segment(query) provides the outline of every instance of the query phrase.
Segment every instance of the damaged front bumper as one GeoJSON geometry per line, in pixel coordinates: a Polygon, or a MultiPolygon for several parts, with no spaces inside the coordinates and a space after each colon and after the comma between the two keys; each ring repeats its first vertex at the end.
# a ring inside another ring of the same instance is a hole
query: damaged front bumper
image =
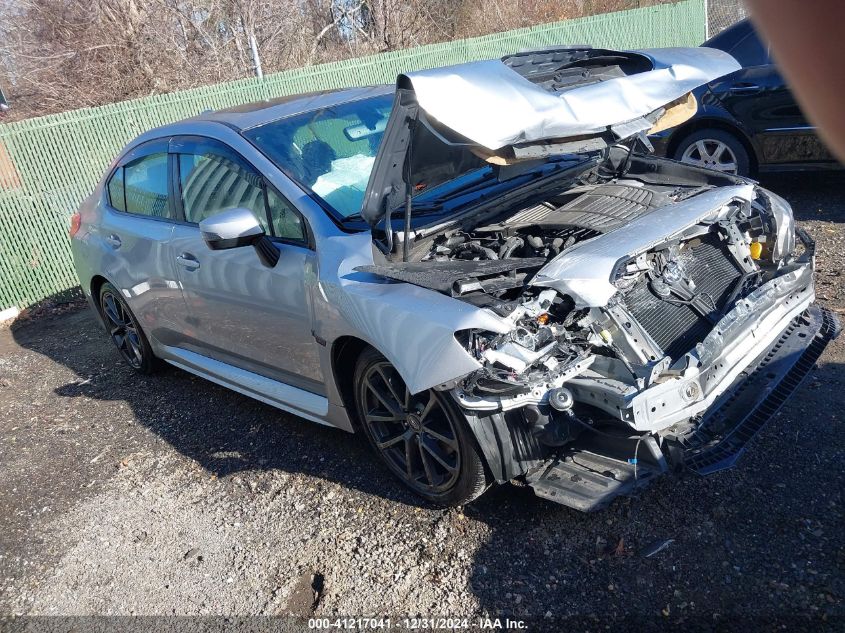
{"type": "Polygon", "coordinates": [[[778,411],[808,375],[828,343],[839,334],[841,328],[835,316],[823,308],[813,305],[791,320],[787,328],[748,365],[724,394],[687,434],[680,436],[669,435],[658,438],[650,434],[643,438],[601,437],[589,433],[578,439],[560,455],[528,472],[525,478],[537,495],[583,511],[600,510],[618,496],[631,494],[672,470],[687,469],[698,474],[705,475],[733,466],[742,455],[748,443],[778,411]]]}
{"type": "MultiPolygon", "coordinates": [[[[656,360],[638,376],[612,358],[588,354],[575,357],[565,364],[559,364],[524,392],[506,396],[502,395],[471,393],[460,383],[451,392],[462,408],[479,412],[509,411],[531,405],[547,405],[551,393],[565,385],[571,392],[576,402],[598,409],[620,425],[638,432],[662,433],[677,426],[683,426],[709,409],[746,369],[756,357],[773,342],[795,317],[807,309],[814,299],[815,244],[805,232],[798,231],[805,252],[770,279],[736,302],[711,328],[708,334],[689,351],[678,359],[667,357],[656,360]]],[[[607,309],[608,323],[613,323],[618,336],[631,336],[625,332],[636,319],[628,312],[615,307],[607,309]]]]}
{"type": "Polygon", "coordinates": [[[611,379],[585,374],[571,380],[569,386],[576,398],[588,402],[615,417],[637,431],[659,432],[689,420],[710,408],[759,354],[771,344],[795,317],[807,309],[814,299],[813,276],[813,261],[805,261],[765,283],[737,303],[689,353],[653,384],[643,389],[611,379]]]}
{"type": "Polygon", "coordinates": [[[647,386],[617,381],[601,375],[601,357],[590,357],[571,369],[571,374],[527,393],[511,398],[479,398],[456,389],[452,392],[464,410],[498,482],[522,476],[539,496],[585,511],[600,509],[618,495],[630,494],[664,473],[684,469],[704,475],[732,466],[742,454],[748,441],[762,428],[806,377],[830,340],[839,335],[840,327],[835,315],[813,303],[814,247],[808,236],[798,232],[806,252],[777,275],[740,300],[714,326],[708,336],[647,386]],[[550,393],[564,383],[580,404],[601,412],[608,424],[599,424],[601,431],[591,432],[581,420],[572,439],[559,449],[548,450],[524,413],[540,405],[561,421],[563,414],[548,406],[550,393]]]}
{"type": "Polygon", "coordinates": [[[841,327],[835,315],[822,307],[814,305],[793,320],[772,345],[750,365],[743,372],[700,421],[691,435],[671,440],[680,450],[683,464],[692,471],[704,475],[733,466],[742,454],[748,441],[771,419],[807,376],[830,341],[839,335],[841,327]]]}

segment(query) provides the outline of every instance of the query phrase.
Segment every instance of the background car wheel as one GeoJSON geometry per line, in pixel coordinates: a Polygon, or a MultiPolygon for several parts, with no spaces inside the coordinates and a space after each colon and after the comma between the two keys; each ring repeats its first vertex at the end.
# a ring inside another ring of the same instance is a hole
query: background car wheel
{"type": "Polygon", "coordinates": [[[487,478],[474,438],[448,394],[431,390],[411,395],[400,375],[386,359],[374,349],[370,348],[363,352],[357,363],[354,378],[356,406],[360,422],[369,440],[391,471],[415,492],[429,501],[441,505],[460,505],[479,497],[487,489],[487,478]]]}
{"type": "Polygon", "coordinates": [[[116,288],[108,283],[104,283],[100,290],[99,297],[100,310],[111,339],[124,359],[132,368],[141,373],[148,374],[153,373],[158,368],[158,360],[154,355],[147,339],[134,316],[116,288]]]}
{"type": "Polygon", "coordinates": [[[741,141],[731,133],[717,129],[704,129],[693,133],[681,140],[675,152],[674,158],[685,163],[738,175],[748,175],[750,171],[750,162],[748,153],[741,141]]]}

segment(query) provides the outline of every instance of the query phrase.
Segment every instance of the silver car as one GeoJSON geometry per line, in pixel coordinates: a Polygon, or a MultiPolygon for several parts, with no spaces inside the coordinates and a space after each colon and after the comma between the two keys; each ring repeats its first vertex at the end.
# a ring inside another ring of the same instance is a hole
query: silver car
{"type": "Polygon", "coordinates": [[[814,245],[795,223],[788,203],[750,180],[650,156],[648,134],[679,124],[696,112],[691,90],[739,67],[729,55],[709,48],[614,51],[581,47],[531,51],[493,60],[401,75],[394,86],[360,88],[286,98],[215,112],[149,131],[127,145],[72,221],[72,248],[81,286],[124,360],[143,374],[166,362],[298,416],[349,431],[362,430],[392,473],[429,502],[460,505],[480,495],[491,483],[522,479],[540,496],[578,509],[594,510],[679,468],[703,475],[733,465],[748,442],[799,384],[839,327],[833,315],[814,305],[814,245]]]}

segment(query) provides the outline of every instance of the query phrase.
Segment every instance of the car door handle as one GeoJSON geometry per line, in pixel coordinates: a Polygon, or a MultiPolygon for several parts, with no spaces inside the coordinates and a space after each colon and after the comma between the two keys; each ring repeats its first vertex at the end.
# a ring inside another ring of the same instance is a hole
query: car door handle
{"type": "Polygon", "coordinates": [[[762,89],[758,84],[750,83],[738,83],[731,86],[730,90],[732,93],[743,94],[748,94],[758,92],[762,89]]]}
{"type": "Polygon", "coordinates": [[[185,252],[176,257],[176,260],[180,265],[189,270],[195,270],[200,267],[200,263],[195,256],[189,253],[185,252]]]}
{"type": "Polygon", "coordinates": [[[122,244],[120,237],[115,234],[109,234],[105,239],[106,242],[115,249],[119,248],[122,244]]]}

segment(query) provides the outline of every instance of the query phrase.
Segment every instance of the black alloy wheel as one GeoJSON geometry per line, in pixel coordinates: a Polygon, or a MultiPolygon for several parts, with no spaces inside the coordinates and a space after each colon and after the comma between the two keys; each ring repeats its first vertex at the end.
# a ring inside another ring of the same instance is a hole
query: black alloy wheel
{"type": "Polygon", "coordinates": [[[386,359],[372,348],[363,353],[356,368],[356,402],[360,421],[368,438],[386,464],[406,485],[429,501],[443,505],[456,505],[470,501],[480,495],[487,487],[486,475],[473,437],[447,394],[432,389],[416,394],[411,394],[398,372],[386,359]]]}
{"type": "Polygon", "coordinates": [[[100,290],[99,301],[102,317],[111,339],[123,358],[132,368],[141,373],[151,373],[156,367],[156,360],[148,342],[137,321],[115,287],[107,283],[100,290]]]}

